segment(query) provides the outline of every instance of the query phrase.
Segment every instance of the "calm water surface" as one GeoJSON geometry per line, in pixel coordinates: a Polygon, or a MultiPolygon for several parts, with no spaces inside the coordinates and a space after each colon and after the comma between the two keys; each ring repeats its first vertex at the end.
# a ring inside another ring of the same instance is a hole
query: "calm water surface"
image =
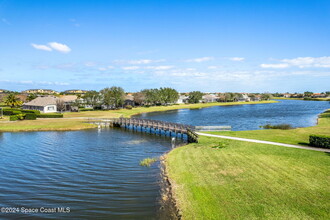
{"type": "Polygon", "coordinates": [[[148,113],[142,114],[136,117],[167,121],[188,124],[197,126],[201,125],[203,126],[228,125],[232,126],[232,130],[252,130],[261,129],[259,126],[267,124],[278,124],[285,123],[290,124],[295,127],[306,127],[315,125],[317,121],[317,115],[330,108],[330,103],[323,101],[312,101],[290,100],[279,100],[281,102],[269,104],[245,105],[221,106],[197,109],[185,109],[172,111],[148,113]]]}
{"type": "Polygon", "coordinates": [[[57,207],[70,207],[70,214],[57,213],[53,214],[8,214],[0,213],[0,219],[26,218],[31,219],[46,218],[61,219],[65,218],[80,219],[158,219],[160,190],[159,181],[160,174],[158,163],[148,168],[139,166],[139,161],[147,157],[159,156],[171,149],[170,139],[168,138],[139,133],[127,132],[116,129],[107,129],[99,131],[94,129],[86,131],[66,132],[33,132],[11,133],[0,133],[0,147],[1,151],[0,158],[0,207],[50,208],[57,207]]]}

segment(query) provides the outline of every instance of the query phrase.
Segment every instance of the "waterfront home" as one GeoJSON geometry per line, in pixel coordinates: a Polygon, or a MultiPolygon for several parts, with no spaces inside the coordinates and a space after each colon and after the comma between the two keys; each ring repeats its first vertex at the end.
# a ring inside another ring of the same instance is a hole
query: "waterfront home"
{"type": "Polygon", "coordinates": [[[28,90],[22,91],[22,93],[33,94],[58,94],[58,92],[50,89],[30,89],[28,90]]]}
{"type": "Polygon", "coordinates": [[[129,105],[134,107],[135,106],[134,97],[132,94],[129,94],[125,96],[124,99],[124,107],[129,105]]]}
{"type": "Polygon", "coordinates": [[[213,94],[209,94],[202,96],[202,102],[207,103],[212,102],[216,102],[220,99],[219,98],[217,95],[213,94]]]}
{"type": "Polygon", "coordinates": [[[251,101],[250,97],[246,94],[240,94],[239,98],[236,100],[239,102],[247,102],[251,101]]]}
{"type": "Polygon", "coordinates": [[[77,95],[65,95],[60,97],[57,102],[63,102],[63,106],[64,104],[62,111],[78,111],[78,105],[79,103],[83,103],[83,99],[78,99],[77,95]]]}
{"type": "Polygon", "coordinates": [[[314,93],[310,96],[313,98],[325,98],[328,96],[324,93],[314,93]]]}
{"type": "Polygon", "coordinates": [[[188,103],[188,101],[189,97],[185,95],[180,95],[178,99],[175,103],[177,104],[181,104],[188,103]]]}
{"type": "Polygon", "coordinates": [[[52,113],[57,112],[57,98],[53,96],[46,96],[44,97],[38,97],[29,102],[23,104],[22,108],[28,110],[39,110],[40,112],[47,113],[52,113]]]}

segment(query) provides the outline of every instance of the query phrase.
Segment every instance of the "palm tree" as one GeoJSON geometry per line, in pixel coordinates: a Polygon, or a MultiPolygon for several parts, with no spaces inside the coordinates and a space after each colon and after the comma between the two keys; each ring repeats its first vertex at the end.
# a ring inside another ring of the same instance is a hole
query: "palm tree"
{"type": "Polygon", "coordinates": [[[5,98],[4,103],[5,101],[5,104],[11,107],[11,108],[22,105],[24,103],[12,93],[10,94],[6,97],[5,98]]]}

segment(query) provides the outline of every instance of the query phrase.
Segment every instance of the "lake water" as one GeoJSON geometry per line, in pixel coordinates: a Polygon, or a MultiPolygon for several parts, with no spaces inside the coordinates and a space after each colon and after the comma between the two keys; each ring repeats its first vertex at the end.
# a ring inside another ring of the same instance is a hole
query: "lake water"
{"type": "Polygon", "coordinates": [[[159,156],[171,149],[171,142],[169,138],[146,134],[123,131],[119,129],[92,130],[69,132],[33,132],[11,133],[0,133],[0,147],[1,151],[0,158],[0,207],[39,208],[70,207],[70,213],[57,213],[49,214],[41,213],[21,214],[5,214],[0,212],[0,219],[26,218],[31,219],[47,218],[52,219],[133,219],[159,219],[160,200],[160,173],[159,164],[154,164],[150,168],[140,166],[139,161],[147,157],[159,156]]]}
{"type": "MultiPolygon", "coordinates": [[[[159,164],[154,164],[149,168],[139,166],[139,161],[147,157],[159,156],[171,149],[171,142],[169,138],[118,129],[93,129],[85,131],[0,133],[0,193],[0,207],[25,208],[45,208],[70,207],[70,213],[34,213],[24,214],[20,213],[12,214],[0,213],[0,219],[104,219],[159,219],[163,217],[160,213],[160,171],[159,164]]],[[[232,125],[234,130],[259,129],[259,125],[284,123],[288,123],[298,127],[314,125],[316,121],[317,115],[330,107],[328,102],[292,101],[283,100],[279,103],[268,104],[216,107],[193,110],[188,109],[168,112],[142,114],[141,117],[197,125],[232,125]]]]}
{"type": "Polygon", "coordinates": [[[193,125],[196,126],[232,126],[232,130],[236,131],[241,130],[253,130],[262,129],[258,126],[269,124],[281,124],[283,123],[290,124],[295,127],[303,127],[312,126],[317,123],[317,115],[330,108],[330,103],[325,101],[313,101],[291,100],[278,100],[281,102],[268,104],[246,105],[218,106],[208,108],[194,109],[185,109],[162,112],[146,113],[136,116],[140,118],[145,118],[193,125]]]}

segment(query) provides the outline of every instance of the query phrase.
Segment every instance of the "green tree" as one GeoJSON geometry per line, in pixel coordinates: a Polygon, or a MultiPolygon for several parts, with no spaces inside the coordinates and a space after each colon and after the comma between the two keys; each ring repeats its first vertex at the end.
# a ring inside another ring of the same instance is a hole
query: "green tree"
{"type": "Polygon", "coordinates": [[[100,100],[101,98],[100,93],[94,90],[93,90],[86,92],[86,93],[83,97],[84,100],[87,105],[91,105],[93,108],[99,105],[100,105],[100,100]]]}
{"type": "Polygon", "coordinates": [[[314,92],[307,91],[305,92],[304,93],[304,97],[311,97],[313,93],[314,92]]]}
{"type": "Polygon", "coordinates": [[[116,109],[123,105],[124,101],[124,96],[125,94],[124,89],[120,88],[122,87],[116,87],[114,86],[110,88],[106,88],[100,91],[102,98],[103,104],[107,106],[108,108],[112,107],[116,109]]]}
{"type": "Polygon", "coordinates": [[[140,91],[145,94],[145,102],[149,104],[150,105],[155,105],[161,102],[161,99],[159,95],[159,89],[147,89],[140,91]]]}
{"type": "Polygon", "coordinates": [[[272,95],[268,93],[265,93],[261,95],[261,99],[264,100],[270,100],[272,97],[272,95]]]}
{"type": "Polygon", "coordinates": [[[37,95],[35,94],[29,94],[27,98],[27,101],[31,101],[37,98],[37,95]]]}
{"type": "Polygon", "coordinates": [[[159,100],[161,104],[166,104],[173,103],[178,100],[179,96],[179,93],[174,89],[170,88],[160,88],[159,91],[159,100]]]}
{"type": "Polygon", "coordinates": [[[9,95],[5,97],[4,103],[12,108],[17,107],[22,105],[23,103],[20,99],[16,97],[14,93],[10,93],[9,95]]]}
{"type": "Polygon", "coordinates": [[[200,103],[198,102],[202,99],[203,93],[199,91],[193,91],[189,93],[189,95],[188,102],[191,103],[200,103]]]}

